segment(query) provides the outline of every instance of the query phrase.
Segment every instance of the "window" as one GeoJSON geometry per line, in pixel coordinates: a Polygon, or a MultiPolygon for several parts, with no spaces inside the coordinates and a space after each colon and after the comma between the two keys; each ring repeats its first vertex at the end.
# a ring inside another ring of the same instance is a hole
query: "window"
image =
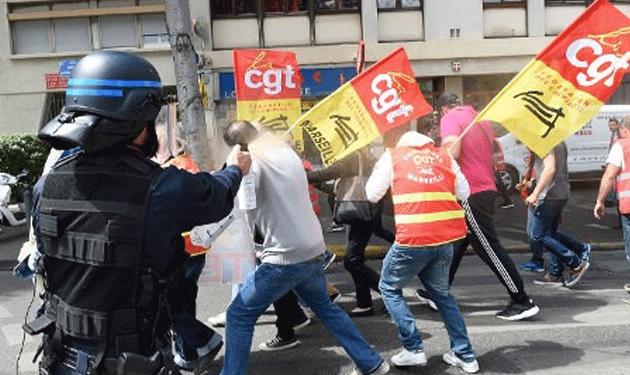
{"type": "Polygon", "coordinates": [[[50,52],[50,36],[49,32],[50,24],[50,20],[37,20],[33,21],[23,21],[12,23],[12,29],[13,51],[17,54],[28,54],[50,52]]]}
{"type": "Polygon", "coordinates": [[[136,24],[133,16],[113,16],[111,17],[99,17],[99,26],[101,33],[101,44],[104,49],[108,48],[125,47],[136,47],[136,24]]]}
{"type": "Polygon", "coordinates": [[[415,9],[420,9],[422,5],[421,0],[377,0],[378,10],[397,9],[406,9],[410,8],[415,9]]]}
{"type": "Polygon", "coordinates": [[[580,5],[587,6],[591,4],[594,0],[545,0],[545,5],[549,6],[560,5],[580,5]]]}
{"type": "Polygon", "coordinates": [[[141,35],[141,43],[142,47],[146,47],[169,46],[169,37],[166,29],[166,25],[164,15],[156,14],[152,14],[148,15],[140,15],[141,35]]]}
{"type": "Polygon", "coordinates": [[[292,13],[307,10],[307,1],[303,0],[264,0],[264,7],[263,9],[265,13],[292,13]]]}
{"type": "Polygon", "coordinates": [[[89,23],[89,18],[70,18],[68,19],[57,19],[53,20],[54,38],[55,52],[84,51],[89,51],[91,43],[89,23]]]}
{"type": "Polygon", "coordinates": [[[485,10],[485,8],[508,7],[526,7],[526,0],[483,0],[483,6],[485,10]]]}
{"type": "Polygon", "coordinates": [[[211,6],[212,6],[211,13],[212,11],[213,16],[236,16],[249,14],[250,15],[256,15],[256,1],[248,0],[212,0],[211,6]]]}
{"type": "Polygon", "coordinates": [[[89,1],[85,0],[43,1],[27,2],[8,2],[8,8],[13,54],[34,54],[68,52],[87,52],[95,49],[124,47],[137,48],[148,47],[155,48],[169,45],[165,22],[163,2],[156,0],[107,0],[89,1]]]}
{"type": "Polygon", "coordinates": [[[316,0],[316,9],[320,11],[336,11],[359,10],[361,1],[359,0],[316,0]]]}

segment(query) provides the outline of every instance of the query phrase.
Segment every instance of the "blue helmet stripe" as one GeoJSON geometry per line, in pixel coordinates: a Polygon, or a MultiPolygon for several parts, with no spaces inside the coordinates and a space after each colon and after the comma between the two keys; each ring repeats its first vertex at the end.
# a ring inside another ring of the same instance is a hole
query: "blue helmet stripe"
{"type": "Polygon", "coordinates": [[[117,80],[95,79],[86,79],[72,78],[74,79],[69,79],[68,84],[70,86],[108,86],[113,87],[136,88],[158,88],[162,87],[162,83],[159,81],[130,80],[117,80]]]}
{"type": "Polygon", "coordinates": [[[123,97],[123,90],[110,90],[88,89],[76,89],[72,88],[66,90],[66,95],[71,96],[90,96],[113,97],[123,97]]]}

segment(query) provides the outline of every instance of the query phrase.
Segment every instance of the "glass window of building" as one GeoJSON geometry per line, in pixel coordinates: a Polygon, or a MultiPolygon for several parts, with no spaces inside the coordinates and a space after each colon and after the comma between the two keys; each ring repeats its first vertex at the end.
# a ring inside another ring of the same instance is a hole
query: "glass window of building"
{"type": "Polygon", "coordinates": [[[483,0],[483,4],[484,8],[499,7],[525,7],[526,5],[526,0],[483,0]]]}
{"type": "Polygon", "coordinates": [[[169,46],[169,37],[166,28],[165,16],[161,14],[147,14],[140,16],[141,38],[142,47],[148,47],[169,46]]]}
{"type": "Polygon", "coordinates": [[[46,53],[50,52],[50,20],[30,20],[28,21],[12,22],[12,31],[13,53],[18,54],[27,54],[46,53]]]}
{"type": "Polygon", "coordinates": [[[136,21],[134,16],[107,16],[105,17],[99,17],[99,23],[101,35],[101,42],[102,48],[133,47],[137,47],[136,38],[136,21]]]}
{"type": "Polygon", "coordinates": [[[359,0],[316,0],[316,9],[322,11],[335,11],[354,10],[356,11],[360,9],[360,5],[361,1],[359,0]]]}
{"type": "Polygon", "coordinates": [[[387,9],[398,9],[415,8],[417,9],[421,7],[421,0],[377,0],[378,10],[387,9]]]}
{"type": "Polygon", "coordinates": [[[67,18],[63,19],[53,19],[54,39],[54,52],[87,51],[91,50],[90,23],[88,18],[67,18]]]}

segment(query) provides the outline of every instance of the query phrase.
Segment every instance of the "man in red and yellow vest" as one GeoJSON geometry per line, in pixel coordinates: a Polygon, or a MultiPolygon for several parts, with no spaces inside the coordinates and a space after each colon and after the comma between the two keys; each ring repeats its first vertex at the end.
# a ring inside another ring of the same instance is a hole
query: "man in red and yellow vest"
{"type": "Polygon", "coordinates": [[[403,347],[402,351],[390,360],[397,366],[422,366],[427,362],[422,339],[415,325],[413,315],[405,303],[402,293],[402,288],[418,275],[440,312],[450,338],[452,349],[443,356],[443,360],[470,373],[478,372],[479,367],[468,336],[465,322],[450,291],[449,272],[453,251],[453,242],[466,236],[467,230],[464,211],[457,201],[467,199],[470,193],[468,183],[457,164],[446,150],[435,147],[431,138],[413,131],[403,134],[395,148],[387,150],[375,166],[366,186],[367,199],[377,203],[391,187],[397,238],[384,259],[379,288],[385,305],[398,328],[403,347]]]}
{"type": "MultiPolygon", "coordinates": [[[[601,181],[594,211],[594,215],[597,219],[601,219],[604,215],[605,205],[605,198],[614,186],[616,181],[616,189],[619,202],[619,210],[621,217],[622,230],[625,247],[626,258],[630,263],[630,116],[625,116],[622,120],[619,129],[619,138],[612,146],[608,157],[605,171],[601,181]]],[[[623,288],[630,293],[630,283],[626,283],[623,288]]],[[[626,302],[630,303],[630,299],[627,299],[626,302]]]]}

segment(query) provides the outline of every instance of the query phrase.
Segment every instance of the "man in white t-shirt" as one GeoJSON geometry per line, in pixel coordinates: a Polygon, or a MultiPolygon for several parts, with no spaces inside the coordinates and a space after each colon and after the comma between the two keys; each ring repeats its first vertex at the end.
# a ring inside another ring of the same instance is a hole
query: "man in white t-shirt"
{"type": "MultiPolygon", "coordinates": [[[[605,205],[605,199],[608,194],[615,185],[615,179],[617,184],[617,193],[619,201],[619,211],[621,215],[622,230],[625,246],[626,259],[630,262],[630,166],[625,161],[626,155],[630,156],[630,116],[627,116],[622,119],[619,129],[619,138],[611,147],[607,161],[606,168],[600,184],[597,200],[594,209],[594,216],[600,220],[604,215],[605,205]]],[[[630,283],[626,283],[623,288],[630,293],[630,283]]]]}

